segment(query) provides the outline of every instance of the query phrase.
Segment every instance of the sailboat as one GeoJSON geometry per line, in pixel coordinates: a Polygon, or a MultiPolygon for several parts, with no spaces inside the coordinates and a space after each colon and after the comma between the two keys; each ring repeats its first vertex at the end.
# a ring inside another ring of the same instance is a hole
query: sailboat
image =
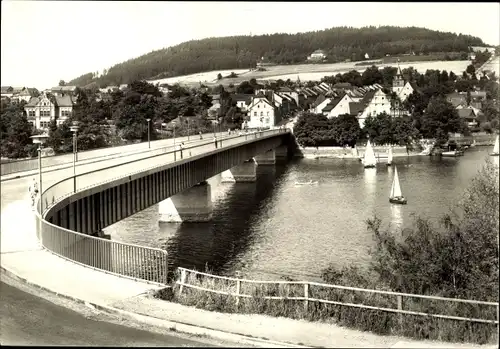
{"type": "Polygon", "coordinates": [[[391,166],[392,165],[393,157],[392,147],[390,147],[389,150],[388,155],[387,166],[391,166]]]}
{"type": "Polygon", "coordinates": [[[364,168],[372,168],[376,167],[376,162],[377,162],[373,149],[369,140],[368,140],[364,154],[363,162],[364,168]]]}
{"type": "Polygon", "coordinates": [[[499,156],[499,135],[497,135],[493,150],[493,152],[489,155],[494,156],[499,156]]]}
{"type": "Polygon", "coordinates": [[[406,198],[403,196],[401,190],[398,175],[397,169],[395,166],[394,171],[395,171],[390,193],[389,200],[390,203],[399,204],[406,204],[407,202],[406,198]]]}

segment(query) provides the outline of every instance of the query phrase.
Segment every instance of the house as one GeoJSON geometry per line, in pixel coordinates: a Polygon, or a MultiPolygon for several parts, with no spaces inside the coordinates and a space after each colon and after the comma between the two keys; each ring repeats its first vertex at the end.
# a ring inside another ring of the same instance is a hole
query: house
{"type": "Polygon", "coordinates": [[[299,101],[298,92],[291,89],[291,88],[285,86],[283,87],[282,87],[277,91],[279,94],[286,95],[290,97],[295,101],[296,105],[299,105],[299,101]]]}
{"type": "Polygon", "coordinates": [[[258,95],[253,97],[250,105],[248,109],[249,120],[247,124],[248,128],[267,128],[275,126],[280,120],[278,109],[262,93],[258,95]]]}
{"type": "Polygon", "coordinates": [[[77,87],[75,86],[59,86],[51,88],[50,92],[55,96],[74,95],[77,87]]]}
{"type": "Polygon", "coordinates": [[[1,86],[1,97],[2,99],[7,98],[11,98],[13,94],[13,87],[11,86],[1,86]]]}
{"type": "Polygon", "coordinates": [[[370,116],[374,117],[384,112],[390,115],[392,110],[391,109],[390,97],[385,94],[381,89],[378,89],[374,91],[368,91],[360,102],[363,106],[363,111],[358,117],[358,121],[361,128],[363,128],[365,119],[370,116]]]}
{"type": "Polygon", "coordinates": [[[2,99],[7,98],[11,99],[14,97],[12,96],[18,95],[26,88],[24,87],[18,87],[6,86],[2,86],[1,89],[1,95],[2,99]]]}
{"type": "MultiPolygon", "coordinates": [[[[417,90],[417,86],[413,83],[408,81],[405,82],[400,68],[398,65],[398,70],[396,75],[393,81],[392,91],[397,95],[400,100],[404,102],[413,92],[417,90]]],[[[381,88],[380,85],[376,84],[379,85],[375,87],[381,88]]]]}
{"type": "Polygon", "coordinates": [[[315,61],[321,61],[325,59],[326,57],[326,55],[324,51],[322,50],[315,50],[311,55],[307,57],[308,60],[315,61]]]}
{"type": "Polygon", "coordinates": [[[247,111],[247,109],[250,104],[252,100],[253,95],[249,94],[231,94],[230,96],[232,103],[237,105],[236,106],[244,113],[248,112],[247,111]]]}
{"type": "Polygon", "coordinates": [[[340,115],[346,114],[350,114],[350,109],[349,104],[353,102],[352,98],[348,94],[344,93],[344,94],[337,97],[333,98],[327,106],[321,112],[329,118],[337,117],[340,115]]]}
{"type": "Polygon", "coordinates": [[[472,128],[478,126],[478,115],[477,111],[473,108],[467,107],[463,107],[461,108],[457,108],[457,111],[460,118],[461,119],[465,120],[469,128],[472,128]]]}
{"type": "Polygon", "coordinates": [[[33,97],[24,108],[29,121],[36,129],[47,129],[51,121],[55,119],[58,125],[62,123],[71,115],[75,101],[72,97],[67,95],[63,96],[55,96],[44,94],[39,97],[33,97]]]}
{"type": "Polygon", "coordinates": [[[35,88],[27,88],[25,87],[18,93],[12,95],[11,100],[20,102],[23,101],[28,102],[32,99],[31,98],[39,95],[38,90],[35,88]]]}
{"type": "MultiPolygon", "coordinates": [[[[446,96],[447,101],[455,107],[462,106],[468,106],[467,99],[467,92],[453,92],[446,96]]],[[[470,104],[477,108],[482,106],[482,102],[486,100],[486,91],[471,91],[470,94],[470,104]]]]}
{"type": "Polygon", "coordinates": [[[316,114],[321,114],[323,113],[323,109],[333,100],[330,98],[326,98],[325,96],[325,99],[314,108],[313,112],[316,114]]]}

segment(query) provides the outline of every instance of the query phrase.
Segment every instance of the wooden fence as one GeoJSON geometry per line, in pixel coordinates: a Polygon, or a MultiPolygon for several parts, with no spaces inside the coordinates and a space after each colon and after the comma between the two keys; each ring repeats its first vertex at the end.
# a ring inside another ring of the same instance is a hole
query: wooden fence
{"type": "Polygon", "coordinates": [[[261,281],[219,276],[179,267],[180,274],[176,281],[179,286],[179,295],[181,295],[184,287],[224,295],[235,297],[236,304],[239,303],[240,298],[251,298],[256,296],[242,292],[243,284],[249,284],[253,286],[260,285],[267,285],[272,286],[283,285],[287,288],[291,288],[292,286],[299,287],[302,291],[300,296],[258,296],[264,299],[271,300],[291,300],[299,302],[303,302],[304,311],[309,310],[309,303],[313,302],[351,307],[390,312],[399,314],[399,321],[402,322],[404,315],[412,315],[482,323],[499,324],[499,303],[482,301],[421,295],[387,291],[375,290],[312,282],[302,281],[261,281]],[[479,305],[487,307],[496,307],[496,319],[488,319],[472,317],[465,317],[446,314],[438,314],[404,309],[403,305],[406,298],[411,299],[444,302],[457,304],[458,303],[473,305],[479,305]],[[337,301],[333,300],[317,298],[312,295],[310,291],[312,287],[334,290],[333,289],[345,291],[346,293],[350,291],[374,295],[384,295],[394,299],[396,306],[391,308],[350,302],[337,301]],[[226,291],[219,289],[211,289],[188,283],[189,275],[205,278],[205,279],[228,284],[231,287],[226,287],[226,291]]]}

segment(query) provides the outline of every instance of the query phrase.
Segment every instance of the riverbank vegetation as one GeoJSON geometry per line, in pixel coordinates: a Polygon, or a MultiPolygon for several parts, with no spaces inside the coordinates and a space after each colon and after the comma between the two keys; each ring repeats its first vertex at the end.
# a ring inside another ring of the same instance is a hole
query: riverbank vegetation
{"type": "MultiPolygon", "coordinates": [[[[380,219],[375,217],[367,221],[367,227],[372,234],[374,241],[370,264],[367,268],[330,266],[322,272],[322,278],[328,284],[417,294],[498,302],[498,258],[499,200],[498,169],[488,160],[484,167],[472,181],[470,186],[452,212],[443,216],[439,222],[432,222],[424,217],[416,217],[414,226],[403,230],[382,228],[380,219]]],[[[395,313],[381,310],[377,308],[398,308],[397,296],[329,288],[311,284],[307,290],[308,298],[324,299],[335,302],[362,304],[375,307],[368,309],[336,304],[327,304],[311,301],[305,306],[303,299],[293,301],[292,297],[304,297],[304,284],[250,283],[243,282],[238,286],[235,281],[199,275],[189,274],[183,282],[199,288],[182,287],[175,283],[172,292],[159,292],[157,297],[182,304],[219,312],[251,313],[327,322],[385,335],[399,335],[420,339],[440,340],[454,342],[493,343],[498,340],[496,324],[483,323],[395,313]],[[237,301],[235,297],[223,293],[236,293],[250,295],[237,301]],[[215,290],[220,293],[209,292],[201,289],[215,290]],[[263,299],[267,295],[278,299],[263,299]]],[[[404,297],[401,304],[403,310],[491,320],[496,320],[496,307],[491,306],[404,297]]]]}
{"type": "MultiPolygon", "coordinates": [[[[85,74],[67,83],[82,87],[94,82],[103,87],[114,85],[127,84],[135,80],[164,78],[216,70],[224,70],[248,68],[254,68],[261,57],[275,64],[293,64],[305,62],[310,54],[316,50],[321,49],[326,53],[328,62],[333,63],[348,60],[363,60],[367,52],[372,59],[382,58],[388,54],[392,56],[407,54],[427,55],[437,52],[458,52],[467,55],[470,46],[483,46],[484,44],[480,38],[467,35],[439,32],[423,28],[382,26],[358,28],[340,27],[311,32],[292,34],[280,34],[210,38],[185,42],[178,45],[154,51],[111,67],[100,77],[92,73],[85,74]]],[[[218,73],[214,72],[214,81],[218,73]]]]}

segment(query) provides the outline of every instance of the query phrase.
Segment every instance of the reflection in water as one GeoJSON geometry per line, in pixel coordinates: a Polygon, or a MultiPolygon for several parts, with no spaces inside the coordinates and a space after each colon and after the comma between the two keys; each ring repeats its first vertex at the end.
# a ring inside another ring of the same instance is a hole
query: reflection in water
{"type": "Polygon", "coordinates": [[[402,205],[395,204],[391,204],[391,220],[390,224],[392,229],[395,231],[400,231],[403,227],[402,205]]]}
{"type": "MultiPolygon", "coordinates": [[[[374,202],[376,189],[377,189],[377,169],[375,168],[367,168],[365,169],[364,170],[364,180],[366,191],[366,197],[369,201],[365,202],[368,204],[368,203],[372,204],[374,202]]],[[[372,207],[372,205],[369,206],[372,207]]]]}
{"type": "Polygon", "coordinates": [[[267,204],[267,200],[273,193],[276,182],[285,170],[285,166],[259,166],[257,170],[257,183],[241,183],[231,184],[225,183],[221,187],[225,188],[223,197],[224,205],[217,205],[214,209],[212,222],[206,223],[185,223],[174,225],[175,232],[173,234],[171,224],[160,224],[160,234],[165,233],[171,236],[162,247],[166,249],[170,257],[169,269],[174,270],[179,266],[201,270],[208,269],[215,273],[223,273],[227,274],[232,270],[237,270],[241,268],[239,255],[245,252],[258,236],[251,229],[267,204]],[[237,207],[237,214],[232,210],[237,207]]]}

